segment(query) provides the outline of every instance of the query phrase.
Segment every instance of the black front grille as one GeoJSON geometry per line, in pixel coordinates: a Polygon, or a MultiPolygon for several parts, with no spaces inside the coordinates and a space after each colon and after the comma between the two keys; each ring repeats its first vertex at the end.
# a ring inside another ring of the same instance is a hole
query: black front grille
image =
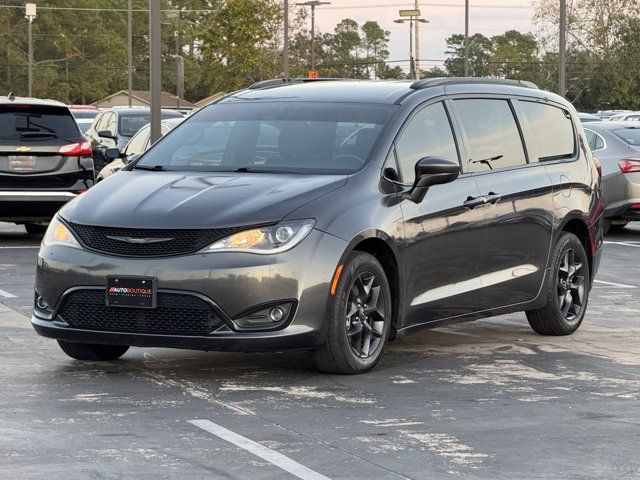
{"type": "Polygon", "coordinates": [[[87,247],[94,250],[114,255],[144,257],[152,257],[167,256],[191,253],[195,252],[224,237],[239,231],[239,228],[204,229],[136,229],[83,225],[75,223],[69,224],[87,247]]]}
{"type": "Polygon", "coordinates": [[[221,317],[212,307],[209,303],[193,295],[158,292],[158,307],[154,309],[147,309],[120,307],[108,307],[105,302],[106,292],[101,289],[84,289],[71,292],[64,299],[58,314],[61,318],[71,326],[75,328],[106,331],[174,335],[205,335],[224,325],[221,317]]]}

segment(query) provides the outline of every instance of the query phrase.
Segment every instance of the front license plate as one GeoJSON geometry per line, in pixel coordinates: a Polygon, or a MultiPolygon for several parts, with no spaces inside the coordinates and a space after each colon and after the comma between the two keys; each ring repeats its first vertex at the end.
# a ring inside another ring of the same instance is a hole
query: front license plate
{"type": "Polygon", "coordinates": [[[156,279],[151,277],[138,277],[122,276],[114,277],[107,277],[106,302],[106,306],[123,307],[146,308],[156,308],[156,279]]]}
{"type": "Polygon", "coordinates": [[[36,170],[36,156],[13,155],[8,157],[8,167],[10,171],[22,172],[27,171],[32,171],[36,170]]]}

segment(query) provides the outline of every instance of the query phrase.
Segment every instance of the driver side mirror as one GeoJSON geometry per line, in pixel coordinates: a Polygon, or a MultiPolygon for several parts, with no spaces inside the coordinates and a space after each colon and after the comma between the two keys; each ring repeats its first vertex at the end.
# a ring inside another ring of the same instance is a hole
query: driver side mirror
{"type": "Polygon", "coordinates": [[[409,199],[416,203],[420,203],[426,194],[430,186],[435,185],[448,183],[457,179],[460,173],[460,166],[458,162],[439,157],[424,157],[417,162],[415,166],[415,181],[413,186],[407,195],[409,199]]]}
{"type": "Polygon", "coordinates": [[[103,130],[98,132],[98,136],[102,138],[112,139],[116,139],[116,138],[111,131],[107,130],[103,130]]]}
{"type": "Polygon", "coordinates": [[[105,150],[105,154],[104,154],[108,162],[110,162],[118,158],[121,158],[123,155],[119,148],[113,147],[115,148],[108,148],[105,150]]]}

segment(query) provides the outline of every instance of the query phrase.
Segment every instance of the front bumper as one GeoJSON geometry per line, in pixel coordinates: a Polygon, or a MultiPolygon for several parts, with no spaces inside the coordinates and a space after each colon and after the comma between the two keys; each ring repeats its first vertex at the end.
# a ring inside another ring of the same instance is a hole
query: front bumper
{"type": "Polygon", "coordinates": [[[325,320],[331,280],[347,242],[314,229],[305,240],[291,250],[277,255],[260,255],[230,252],[188,255],[166,258],[126,258],[112,256],[56,245],[43,249],[39,252],[36,278],[36,291],[53,309],[52,320],[35,308],[31,323],[38,333],[47,337],[76,342],[210,350],[249,351],[294,348],[313,348],[323,344],[326,329],[325,320]],[[150,276],[158,279],[158,290],[181,292],[205,297],[231,319],[256,306],[287,299],[297,300],[297,306],[292,320],[279,330],[267,331],[235,331],[230,328],[220,329],[206,335],[173,335],[94,330],[70,327],[58,315],[65,293],[78,287],[105,288],[106,276],[150,276]]]}

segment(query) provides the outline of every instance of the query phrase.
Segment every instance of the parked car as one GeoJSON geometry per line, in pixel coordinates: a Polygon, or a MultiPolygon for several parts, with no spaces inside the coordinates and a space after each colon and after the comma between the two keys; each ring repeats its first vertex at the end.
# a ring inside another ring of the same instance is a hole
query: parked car
{"type": "Polygon", "coordinates": [[[92,186],[94,176],[90,145],[79,130],[67,106],[56,101],[17,97],[12,94],[0,99],[0,221],[24,224],[28,233],[44,233],[47,223],[61,206],[92,186]]]}
{"type": "MultiPolygon", "coordinates": [[[[96,179],[97,182],[101,181],[122,169],[127,164],[131,162],[150,147],[150,124],[147,124],[134,135],[122,151],[116,147],[106,150],[106,156],[109,162],[99,173],[96,179]]],[[[183,118],[170,118],[161,122],[161,133],[163,136],[183,121],[183,118]]]]}
{"type": "Polygon", "coordinates": [[[88,130],[99,111],[97,107],[84,105],[70,105],[69,108],[79,127],[83,134],[88,130]]]}
{"type": "MultiPolygon", "coordinates": [[[[97,172],[101,171],[109,161],[105,154],[108,148],[116,148],[123,149],[132,137],[145,125],[150,122],[150,109],[142,107],[135,107],[131,108],[113,108],[105,110],[99,113],[85,134],[90,141],[93,151],[93,157],[97,172]]],[[[175,118],[184,118],[179,111],[163,109],[161,115],[162,119],[175,118]]]]}
{"type": "Polygon", "coordinates": [[[583,320],[601,255],[603,202],[598,167],[588,147],[574,108],[562,97],[538,90],[533,84],[511,80],[446,78],[404,82],[274,80],[260,83],[210,105],[191,116],[118,173],[118,181],[104,181],[61,211],[48,230],[39,252],[32,323],[39,334],[57,339],[66,354],[82,360],[114,360],[133,346],[249,351],[294,348],[310,349],[315,364],[325,372],[360,373],[375,366],[390,338],[419,328],[525,310],[530,326],[541,335],[566,335],[575,331],[583,320]]]}
{"type": "Polygon", "coordinates": [[[618,122],[635,121],[639,121],[640,119],[640,112],[629,112],[625,113],[622,113],[611,116],[608,120],[609,121],[618,122]]]}
{"type": "Polygon", "coordinates": [[[595,115],[601,118],[601,120],[606,121],[610,120],[613,116],[626,113],[630,113],[632,111],[630,110],[606,110],[602,111],[598,111],[598,112],[593,115],[595,115]]]}
{"type": "Polygon", "coordinates": [[[629,221],[640,220],[640,124],[636,122],[629,123],[619,122],[598,122],[585,126],[585,134],[590,148],[602,164],[602,186],[606,204],[604,213],[605,219],[605,232],[611,229],[619,230],[625,227],[629,221]]]}
{"type": "Polygon", "coordinates": [[[578,112],[578,117],[581,122],[584,123],[592,122],[596,121],[600,121],[603,120],[599,117],[595,115],[587,113],[582,112],[578,112]]]}

